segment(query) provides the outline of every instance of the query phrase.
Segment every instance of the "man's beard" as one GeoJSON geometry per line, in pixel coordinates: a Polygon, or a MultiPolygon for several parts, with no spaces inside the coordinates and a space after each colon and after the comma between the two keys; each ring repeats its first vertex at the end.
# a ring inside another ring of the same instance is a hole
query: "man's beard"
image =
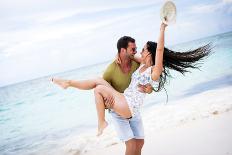
{"type": "Polygon", "coordinates": [[[129,55],[129,58],[132,59],[134,58],[134,55],[129,55]]]}

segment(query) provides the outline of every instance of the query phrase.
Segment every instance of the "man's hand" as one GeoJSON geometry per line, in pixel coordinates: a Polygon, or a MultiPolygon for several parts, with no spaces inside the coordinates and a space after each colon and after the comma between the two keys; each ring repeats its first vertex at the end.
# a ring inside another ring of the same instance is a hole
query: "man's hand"
{"type": "Polygon", "coordinates": [[[111,95],[110,95],[105,98],[104,99],[104,103],[106,108],[108,109],[112,109],[114,105],[114,97],[111,95]]]}
{"type": "Polygon", "coordinates": [[[140,83],[138,86],[140,92],[144,93],[148,93],[148,94],[152,93],[153,90],[151,84],[141,85],[140,83]]]}

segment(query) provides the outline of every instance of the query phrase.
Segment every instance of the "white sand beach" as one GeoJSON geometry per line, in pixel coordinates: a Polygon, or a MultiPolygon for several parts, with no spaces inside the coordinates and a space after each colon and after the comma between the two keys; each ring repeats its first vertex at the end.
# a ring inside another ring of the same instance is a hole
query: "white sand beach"
{"type": "MultiPolygon", "coordinates": [[[[143,116],[145,129],[145,144],[142,153],[144,155],[220,155],[232,155],[232,94],[232,86],[211,90],[189,97],[184,98],[174,102],[178,102],[178,104],[173,103],[163,106],[165,105],[154,106],[143,116]]],[[[107,147],[90,150],[86,150],[81,154],[88,155],[123,155],[125,147],[122,142],[116,142],[107,147]]],[[[76,154],[73,149],[73,154],[76,154]]],[[[97,142],[101,144],[101,141],[97,142]]],[[[102,143],[104,143],[103,139],[102,143]]]]}
{"type": "MultiPolygon", "coordinates": [[[[142,153],[144,155],[187,155],[185,154],[192,155],[232,155],[232,124],[231,126],[232,118],[232,111],[221,114],[215,115],[206,119],[199,120],[189,123],[173,128],[162,130],[164,131],[155,132],[147,137],[142,153]]],[[[124,144],[121,143],[113,146],[85,153],[85,155],[97,155],[95,154],[104,155],[110,154],[115,155],[124,155],[124,144]]]]}

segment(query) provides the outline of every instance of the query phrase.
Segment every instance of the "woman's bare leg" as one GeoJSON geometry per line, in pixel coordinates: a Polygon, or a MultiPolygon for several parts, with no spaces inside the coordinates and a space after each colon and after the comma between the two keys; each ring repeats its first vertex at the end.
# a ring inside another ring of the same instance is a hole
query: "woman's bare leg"
{"type": "MultiPolygon", "coordinates": [[[[114,100],[113,102],[114,102],[112,109],[122,117],[125,118],[129,118],[131,117],[131,113],[129,107],[125,98],[123,94],[118,92],[114,89],[112,87],[108,87],[104,85],[98,85],[94,90],[95,92],[100,94],[102,97],[102,99],[103,99],[108,97],[106,96],[112,95],[114,100]]],[[[104,101],[102,100],[102,101],[104,105],[104,101]]]]}
{"type": "Polygon", "coordinates": [[[98,85],[104,85],[110,87],[112,87],[108,82],[101,78],[97,78],[88,80],[68,80],[64,79],[52,78],[51,81],[63,88],[66,89],[69,87],[72,87],[84,90],[87,90],[95,88],[98,85]]]}
{"type": "MultiPolygon", "coordinates": [[[[65,89],[66,89],[69,87],[73,87],[75,88],[82,89],[86,90],[96,88],[96,86],[101,85],[103,85],[107,87],[112,87],[108,82],[101,78],[97,78],[95,79],[78,81],[76,80],[69,80],[63,79],[53,78],[50,80],[56,84],[65,89]]],[[[105,107],[103,98],[101,94],[97,91],[99,89],[97,89],[95,90],[94,91],[95,95],[96,111],[97,109],[98,119],[98,131],[97,136],[100,136],[103,132],[103,130],[107,127],[108,123],[105,120],[105,107]]]]}
{"type": "Polygon", "coordinates": [[[105,109],[104,100],[102,100],[108,96],[108,95],[112,95],[114,99],[113,110],[120,115],[125,118],[127,118],[131,117],[131,114],[127,103],[126,102],[125,97],[120,93],[113,89],[113,88],[102,85],[98,85],[94,90],[95,97],[96,107],[98,118],[98,136],[102,134],[104,129],[106,128],[108,124],[105,120],[105,109]]]}
{"type": "Polygon", "coordinates": [[[120,93],[115,90],[108,82],[101,78],[91,79],[93,80],[87,80],[77,81],[71,80],[57,79],[53,78],[52,81],[60,86],[65,89],[69,87],[74,87],[80,89],[87,90],[95,88],[94,90],[95,94],[96,107],[98,116],[98,134],[96,135],[101,135],[103,131],[107,126],[107,122],[105,120],[105,108],[104,101],[103,99],[109,97],[107,96],[112,95],[114,97],[114,101],[113,110],[120,115],[125,118],[127,118],[131,117],[131,114],[127,103],[126,102],[125,97],[120,93]]]}
{"type": "Polygon", "coordinates": [[[103,131],[107,126],[108,124],[105,119],[105,107],[103,98],[101,94],[99,93],[98,89],[94,89],[95,100],[97,113],[98,119],[98,131],[97,136],[100,136],[103,132],[103,131]]]}

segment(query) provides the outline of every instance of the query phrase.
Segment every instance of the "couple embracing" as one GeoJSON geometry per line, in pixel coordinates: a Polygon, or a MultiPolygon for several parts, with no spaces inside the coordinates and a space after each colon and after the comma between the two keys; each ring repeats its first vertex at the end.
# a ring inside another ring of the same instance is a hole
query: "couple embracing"
{"type": "Polygon", "coordinates": [[[98,119],[98,131],[97,136],[101,135],[108,124],[105,120],[105,109],[108,109],[112,117],[113,123],[119,138],[125,143],[126,147],[125,155],[141,155],[141,151],[144,144],[144,133],[143,124],[140,112],[141,107],[147,93],[157,92],[164,88],[167,78],[170,77],[169,70],[170,69],[174,70],[183,74],[189,71],[188,68],[198,68],[195,63],[210,54],[211,49],[209,44],[200,47],[196,49],[185,52],[176,52],[164,47],[165,30],[168,25],[161,23],[159,35],[157,43],[150,41],[146,43],[141,51],[141,57],[136,57],[135,55],[137,51],[135,39],[128,36],[124,36],[119,39],[117,43],[118,55],[117,59],[110,64],[105,71],[102,78],[98,78],[87,80],[71,80],[52,78],[52,81],[65,89],[69,87],[72,87],[85,90],[94,89],[95,100],[98,119]]]}

